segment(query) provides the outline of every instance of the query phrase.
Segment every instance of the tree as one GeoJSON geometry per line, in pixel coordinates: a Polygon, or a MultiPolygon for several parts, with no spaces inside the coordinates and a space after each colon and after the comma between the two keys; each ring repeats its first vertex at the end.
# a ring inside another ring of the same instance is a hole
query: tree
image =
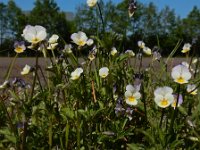
{"type": "Polygon", "coordinates": [[[7,26],[10,31],[10,34],[14,37],[12,38],[17,38],[17,39],[21,37],[22,30],[23,30],[27,23],[27,19],[26,17],[20,8],[18,7],[17,6],[13,0],[9,0],[8,4],[7,5],[7,14],[8,22],[7,26]]]}
{"type": "Polygon", "coordinates": [[[38,24],[39,25],[43,26],[48,29],[47,30],[49,34],[57,34],[67,41],[69,41],[69,38],[74,29],[73,27],[73,23],[66,20],[66,17],[64,13],[59,10],[59,8],[54,0],[36,0],[35,5],[35,6],[28,16],[29,20],[29,24],[36,25],[38,24]]]}
{"type": "Polygon", "coordinates": [[[19,39],[21,36],[22,31],[24,27],[26,24],[26,18],[25,16],[19,7],[18,8],[13,0],[9,0],[7,5],[0,3],[0,50],[2,51],[1,55],[3,54],[12,53],[12,51],[9,51],[13,48],[13,44],[15,39],[19,39]]]}
{"type": "Polygon", "coordinates": [[[2,44],[5,37],[4,38],[5,34],[6,26],[7,22],[6,11],[6,5],[2,3],[0,3],[0,44],[2,44]]]}

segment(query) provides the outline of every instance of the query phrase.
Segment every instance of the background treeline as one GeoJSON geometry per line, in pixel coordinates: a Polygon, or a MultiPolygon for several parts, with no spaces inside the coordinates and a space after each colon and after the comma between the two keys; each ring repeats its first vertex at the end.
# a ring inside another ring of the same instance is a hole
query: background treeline
{"type": "MultiPolygon", "coordinates": [[[[76,11],[75,18],[71,21],[66,20],[65,12],[62,13],[54,0],[36,0],[34,7],[29,13],[25,13],[16,5],[14,1],[10,0],[7,5],[0,3],[0,55],[12,55],[13,51],[13,42],[16,40],[22,40],[21,34],[24,27],[28,24],[34,25],[38,24],[46,27],[49,34],[49,36],[54,33],[60,35],[66,42],[70,42],[70,35],[74,32],[81,30],[85,32],[89,35],[98,35],[108,48],[114,46],[115,46],[122,52],[128,49],[136,49],[138,40],[143,40],[152,50],[156,45],[161,51],[162,55],[166,55],[170,53],[176,45],[178,41],[182,41],[182,45],[187,42],[191,43],[196,55],[200,54],[200,9],[195,6],[191,11],[186,18],[183,19],[176,15],[174,10],[167,6],[159,11],[154,3],[150,3],[146,5],[139,1],[137,1],[137,9],[131,19],[128,14],[128,8],[129,0],[125,0],[117,5],[112,2],[112,0],[106,3],[101,2],[96,8],[90,8],[85,4],[81,5],[76,11]],[[101,9],[101,14],[100,16],[99,9],[101,9]],[[101,25],[103,21],[104,25],[101,25]]],[[[26,55],[31,55],[31,53],[27,51],[26,55]]],[[[182,54],[176,53],[180,55],[182,54]]]]}

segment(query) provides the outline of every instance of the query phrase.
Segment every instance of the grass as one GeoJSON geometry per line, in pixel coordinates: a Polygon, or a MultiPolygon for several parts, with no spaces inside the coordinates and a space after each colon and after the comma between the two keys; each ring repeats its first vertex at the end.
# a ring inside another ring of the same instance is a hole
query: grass
{"type": "MultiPolygon", "coordinates": [[[[1,76],[2,83],[0,87],[0,149],[11,149],[11,148],[23,150],[52,149],[124,149],[132,150],[139,149],[154,149],[158,150],[165,149],[199,149],[200,143],[200,129],[198,128],[200,124],[200,95],[199,91],[200,79],[200,75],[198,71],[200,59],[197,56],[197,62],[192,62],[195,57],[189,57],[190,49],[183,58],[173,58],[174,53],[181,50],[179,41],[167,58],[162,57],[155,59],[155,51],[150,55],[144,52],[143,48],[135,47],[134,52],[136,56],[123,52],[111,53],[112,43],[113,39],[112,34],[108,34],[98,31],[98,36],[90,35],[95,43],[87,44],[87,35],[83,32],[75,33],[71,38],[73,47],[67,46],[65,42],[60,37],[52,43],[47,40],[46,36],[42,36],[43,40],[39,35],[46,35],[46,29],[40,27],[40,31],[32,32],[39,29],[34,26],[28,26],[24,32],[24,39],[30,43],[36,42],[32,48],[27,50],[35,51],[35,57],[31,58],[20,58],[20,53],[16,54],[16,58],[1,58],[1,65],[5,70],[5,76],[1,76]],[[33,35],[34,39],[27,38],[26,34],[33,35]],[[86,52],[90,59],[81,53],[86,52]],[[189,64],[179,64],[184,61],[189,64]],[[31,67],[23,68],[27,64],[31,67]],[[56,50],[59,55],[54,55],[56,50]],[[52,45],[57,42],[58,46],[52,45]],[[39,58],[39,54],[44,56],[39,58]],[[80,62],[78,58],[83,58],[80,62]],[[183,104],[179,104],[182,100],[183,104]]],[[[23,52],[22,45],[15,43],[17,49],[23,52]]],[[[100,21],[103,23],[103,16],[100,21]]]]}

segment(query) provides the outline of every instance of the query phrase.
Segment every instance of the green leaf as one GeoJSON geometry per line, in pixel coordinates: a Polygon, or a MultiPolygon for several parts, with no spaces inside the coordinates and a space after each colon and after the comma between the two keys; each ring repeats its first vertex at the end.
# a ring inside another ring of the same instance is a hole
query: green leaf
{"type": "Polygon", "coordinates": [[[70,119],[74,119],[75,115],[74,111],[70,108],[62,108],[61,111],[61,116],[65,119],[67,117],[70,119]]]}
{"type": "Polygon", "coordinates": [[[128,58],[129,58],[129,54],[122,54],[124,55],[120,55],[120,56],[116,58],[116,63],[120,63],[128,58]]]}

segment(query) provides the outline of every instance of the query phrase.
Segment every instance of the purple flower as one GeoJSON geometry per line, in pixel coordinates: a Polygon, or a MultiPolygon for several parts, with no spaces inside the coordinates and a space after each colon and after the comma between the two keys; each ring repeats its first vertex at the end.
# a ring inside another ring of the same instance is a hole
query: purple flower
{"type": "Polygon", "coordinates": [[[123,114],[125,110],[122,106],[122,105],[117,103],[115,109],[115,113],[118,117],[120,114],[123,114]]]}
{"type": "Polygon", "coordinates": [[[181,94],[180,93],[178,97],[178,94],[173,94],[174,96],[174,100],[171,105],[174,109],[175,109],[177,101],[177,97],[178,98],[178,102],[177,107],[179,107],[183,102],[183,98],[181,94]]]}
{"type": "Polygon", "coordinates": [[[25,88],[26,88],[27,84],[26,83],[23,79],[17,78],[16,79],[16,76],[12,82],[13,85],[18,87],[25,88]]]}
{"type": "Polygon", "coordinates": [[[126,110],[126,116],[130,119],[128,120],[132,120],[132,118],[133,108],[132,110],[129,106],[126,110]]]}
{"type": "Polygon", "coordinates": [[[159,61],[161,57],[161,54],[159,52],[155,51],[153,53],[153,60],[158,60],[159,61]]]}
{"type": "Polygon", "coordinates": [[[17,53],[23,53],[26,48],[25,45],[24,41],[20,41],[19,43],[19,41],[15,41],[14,46],[15,49],[13,50],[17,53]]]}

